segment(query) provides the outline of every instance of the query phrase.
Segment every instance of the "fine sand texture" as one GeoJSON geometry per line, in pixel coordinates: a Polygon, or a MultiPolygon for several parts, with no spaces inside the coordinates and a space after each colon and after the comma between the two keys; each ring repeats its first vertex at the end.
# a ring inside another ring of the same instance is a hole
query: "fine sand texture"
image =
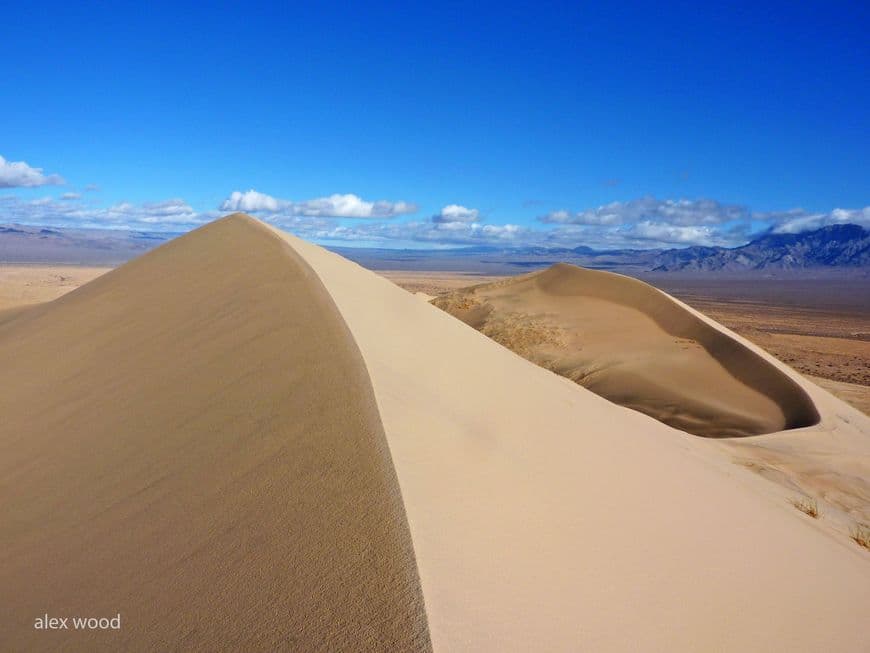
{"type": "MultiPolygon", "coordinates": [[[[865,647],[870,608],[870,553],[851,541],[848,529],[824,516],[814,520],[791,506],[792,493],[736,465],[719,440],[695,437],[609,401],[518,356],[458,320],[341,257],[286,234],[280,234],[304,257],[325,284],[359,345],[369,371],[399,481],[412,534],[434,650],[449,651],[772,651],[852,651],[865,647]]],[[[822,451],[833,441],[866,443],[870,429],[866,417],[794,375],[822,414],[818,425],[786,433],[804,433],[822,451]]]]}
{"type": "Polygon", "coordinates": [[[736,341],[691,314],[660,291],[640,281],[613,273],[589,270],[566,264],[557,264],[548,269],[499,282],[462,289],[436,298],[434,304],[524,357],[563,376],[616,403],[637,410],[684,431],[710,437],[748,436],[811,425],[818,421],[818,414],[805,392],[786,375],[736,341]]]}
{"type": "Polygon", "coordinates": [[[0,538],[0,651],[151,651],[164,650],[412,651],[430,648],[413,551],[398,486],[366,367],[352,336],[319,278],[286,243],[251,218],[236,217],[218,221],[172,242],[52,302],[0,317],[0,538]],[[34,630],[35,619],[46,614],[53,617],[122,615],[119,631],[34,630]]]}

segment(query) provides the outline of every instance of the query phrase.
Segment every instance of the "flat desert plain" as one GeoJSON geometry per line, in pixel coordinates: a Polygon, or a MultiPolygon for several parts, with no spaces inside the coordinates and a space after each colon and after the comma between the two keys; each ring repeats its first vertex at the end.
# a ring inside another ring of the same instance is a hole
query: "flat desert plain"
{"type": "Polygon", "coordinates": [[[52,300],[90,281],[112,269],[108,267],[91,267],[71,265],[31,264],[2,264],[0,268],[0,310],[35,304],[52,300]]]}

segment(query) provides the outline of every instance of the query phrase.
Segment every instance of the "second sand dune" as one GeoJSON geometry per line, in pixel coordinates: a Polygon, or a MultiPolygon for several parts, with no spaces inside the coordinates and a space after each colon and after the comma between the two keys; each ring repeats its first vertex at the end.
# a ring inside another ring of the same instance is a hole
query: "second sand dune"
{"type": "Polygon", "coordinates": [[[522,356],[567,378],[618,404],[635,409],[683,431],[707,437],[732,437],[753,435],[812,425],[819,419],[812,401],[793,381],[738,342],[703,322],[663,293],[642,282],[619,275],[559,263],[549,269],[504,281],[466,288],[439,297],[432,302],[522,356]]]}

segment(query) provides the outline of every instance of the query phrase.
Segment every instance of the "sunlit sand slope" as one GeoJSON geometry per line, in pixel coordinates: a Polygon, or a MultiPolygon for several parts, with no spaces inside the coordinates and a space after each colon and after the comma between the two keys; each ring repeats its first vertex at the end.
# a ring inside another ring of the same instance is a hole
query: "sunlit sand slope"
{"type": "MultiPolygon", "coordinates": [[[[870,555],[824,520],[812,520],[789,504],[790,495],[723,456],[716,442],[679,432],[638,412],[623,408],[523,359],[454,318],[341,257],[290,236],[285,236],[323,281],[355,337],[369,369],[408,515],[435,651],[819,651],[856,651],[865,646],[870,613],[870,555]]],[[[831,435],[842,434],[840,422],[822,422],[831,435]]]]}
{"type": "Polygon", "coordinates": [[[224,219],[176,240],[47,305],[7,315],[0,332],[0,650],[248,651],[427,650],[429,641],[408,528],[368,374],[354,340],[319,279],[288,245],[250,217],[224,219]],[[34,631],[35,618],[48,616],[122,616],[120,631],[34,631]]]}

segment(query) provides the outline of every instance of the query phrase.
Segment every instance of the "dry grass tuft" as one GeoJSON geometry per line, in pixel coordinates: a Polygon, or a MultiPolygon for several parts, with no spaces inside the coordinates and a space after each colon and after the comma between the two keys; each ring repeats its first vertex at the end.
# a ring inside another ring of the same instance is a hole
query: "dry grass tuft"
{"type": "Polygon", "coordinates": [[[814,498],[805,497],[803,498],[792,500],[794,507],[813,518],[818,518],[820,513],[819,512],[817,502],[814,498]]]}
{"type": "Polygon", "coordinates": [[[548,324],[523,313],[505,313],[494,318],[488,318],[480,329],[482,333],[521,356],[539,364],[540,353],[539,348],[544,346],[561,347],[565,346],[563,331],[557,326],[548,324]]]}
{"type": "Polygon", "coordinates": [[[870,550],[870,527],[866,524],[857,524],[852,534],[852,539],[858,544],[866,549],[870,550]]]}

